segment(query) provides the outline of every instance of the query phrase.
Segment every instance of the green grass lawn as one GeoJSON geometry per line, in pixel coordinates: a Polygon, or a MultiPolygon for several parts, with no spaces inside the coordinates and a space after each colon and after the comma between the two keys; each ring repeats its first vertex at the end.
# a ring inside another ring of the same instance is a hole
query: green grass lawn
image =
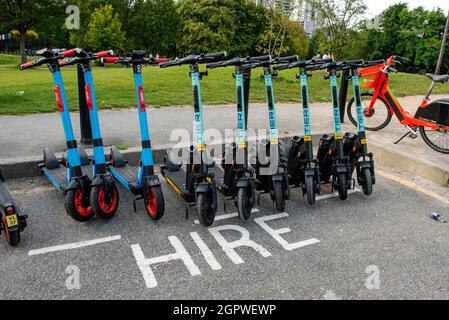
{"type": "MultiPolygon", "coordinates": [[[[23,71],[19,71],[17,66],[18,60],[17,56],[5,55],[0,55],[0,115],[17,115],[33,113],[55,112],[56,108],[54,100],[52,78],[50,73],[46,67],[40,67],[23,71]]],[[[163,69],[156,67],[146,67],[143,71],[144,84],[147,104],[157,107],[177,105],[192,105],[191,85],[187,66],[178,67],[163,69]]],[[[132,69],[114,66],[94,67],[93,72],[98,106],[103,109],[110,108],[127,108],[135,105],[132,69]]],[[[235,86],[231,68],[221,69],[212,69],[201,83],[201,89],[204,104],[222,104],[235,102],[235,86]]],[[[416,95],[424,94],[430,83],[426,77],[417,75],[399,73],[391,76],[391,86],[397,96],[416,95]]],[[[298,83],[295,77],[297,70],[288,70],[280,73],[274,83],[276,102],[299,102],[299,92],[298,83]]],[[[70,110],[77,110],[78,98],[76,71],[76,67],[63,67],[63,76],[70,110]]],[[[329,83],[317,75],[310,79],[310,101],[330,101],[329,83]]],[[[264,84],[260,77],[262,70],[253,70],[250,98],[252,102],[265,102],[264,84]]],[[[434,93],[449,93],[449,84],[436,85],[434,93]]]]}

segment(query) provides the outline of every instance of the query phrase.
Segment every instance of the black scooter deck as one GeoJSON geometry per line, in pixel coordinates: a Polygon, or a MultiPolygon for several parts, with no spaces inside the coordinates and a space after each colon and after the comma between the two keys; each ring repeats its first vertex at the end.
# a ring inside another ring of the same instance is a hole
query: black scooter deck
{"type": "Polygon", "coordinates": [[[163,176],[171,187],[188,203],[195,203],[195,195],[189,192],[186,187],[186,173],[184,169],[180,167],[179,171],[170,171],[166,168],[162,167],[161,172],[163,176]]]}
{"type": "MultiPolygon", "coordinates": [[[[68,185],[67,176],[67,168],[61,165],[60,167],[53,169],[49,169],[43,166],[41,169],[43,173],[47,178],[56,188],[62,192],[66,189],[68,185]]],[[[85,165],[81,166],[83,175],[87,175],[92,182],[93,180],[93,167],[90,163],[89,165],[85,165]]]]}
{"type": "Polygon", "coordinates": [[[137,167],[130,166],[127,164],[122,167],[116,167],[112,166],[112,165],[108,167],[113,177],[121,184],[126,188],[133,193],[137,195],[137,194],[141,193],[141,189],[138,185],[138,174],[139,168],[137,167]]]}

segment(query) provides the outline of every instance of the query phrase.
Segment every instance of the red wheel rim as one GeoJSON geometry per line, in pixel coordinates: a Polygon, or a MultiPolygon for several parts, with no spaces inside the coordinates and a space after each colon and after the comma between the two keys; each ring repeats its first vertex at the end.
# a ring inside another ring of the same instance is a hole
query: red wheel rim
{"type": "Polygon", "coordinates": [[[83,203],[83,193],[81,189],[80,188],[76,190],[74,201],[75,208],[78,214],[84,217],[87,217],[91,215],[92,211],[92,210],[91,206],[84,206],[83,203]]]}
{"type": "Polygon", "coordinates": [[[107,214],[111,214],[115,212],[117,205],[118,199],[117,195],[117,191],[114,187],[113,193],[113,196],[109,204],[105,202],[106,195],[106,191],[105,186],[101,186],[99,190],[98,200],[98,204],[103,213],[107,214]]]}
{"type": "Polygon", "coordinates": [[[156,214],[156,197],[153,188],[149,188],[147,192],[147,203],[146,207],[148,212],[151,217],[154,217],[156,214]]]}

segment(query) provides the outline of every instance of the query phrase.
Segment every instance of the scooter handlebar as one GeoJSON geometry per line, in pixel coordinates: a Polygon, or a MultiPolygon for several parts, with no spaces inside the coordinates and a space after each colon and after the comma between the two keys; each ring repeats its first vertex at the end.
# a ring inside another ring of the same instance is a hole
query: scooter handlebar
{"type": "Polygon", "coordinates": [[[204,56],[207,58],[213,58],[218,61],[219,60],[221,60],[227,57],[227,52],[225,51],[221,52],[219,52],[207,54],[204,56]]]}
{"type": "Polygon", "coordinates": [[[121,61],[120,57],[103,57],[99,60],[103,63],[117,63],[121,61]]]}
{"type": "Polygon", "coordinates": [[[72,57],[76,55],[78,50],[80,49],[78,48],[73,48],[75,49],[71,49],[63,51],[60,53],[63,58],[72,57]]]}
{"type": "Polygon", "coordinates": [[[114,56],[114,51],[112,50],[104,50],[106,51],[102,51],[100,52],[94,53],[94,56],[97,58],[103,58],[110,57],[114,56]]]}
{"type": "Polygon", "coordinates": [[[24,70],[29,68],[43,64],[41,61],[45,59],[46,60],[45,58],[40,58],[42,59],[35,60],[25,63],[19,66],[20,70],[24,70]]]}

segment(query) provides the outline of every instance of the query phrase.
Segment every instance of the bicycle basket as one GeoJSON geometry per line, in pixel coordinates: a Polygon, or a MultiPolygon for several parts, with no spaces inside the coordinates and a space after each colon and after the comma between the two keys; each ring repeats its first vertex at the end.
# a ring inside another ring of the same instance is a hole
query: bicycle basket
{"type": "Polygon", "coordinates": [[[360,87],[366,89],[375,88],[380,77],[382,70],[384,67],[383,63],[382,65],[373,66],[362,69],[359,71],[360,81],[360,87]]]}

